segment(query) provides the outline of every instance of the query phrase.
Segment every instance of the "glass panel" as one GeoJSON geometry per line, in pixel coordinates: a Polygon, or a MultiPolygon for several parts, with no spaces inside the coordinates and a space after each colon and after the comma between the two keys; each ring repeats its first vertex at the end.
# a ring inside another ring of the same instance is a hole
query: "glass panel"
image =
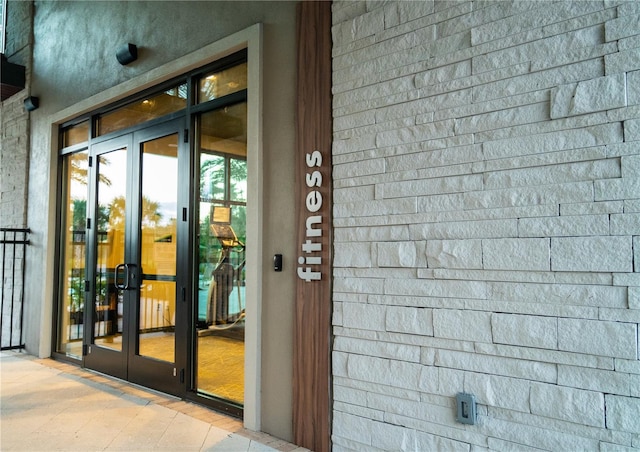
{"type": "Polygon", "coordinates": [[[143,143],[142,172],[141,250],[142,283],[140,287],[139,338],[139,354],[161,360],[171,362],[175,362],[175,330],[176,280],[177,205],[178,183],[178,135],[174,134],[163,138],[143,143]]]}
{"type": "Polygon", "coordinates": [[[208,154],[201,155],[201,168],[200,189],[202,198],[210,200],[224,200],[226,188],[226,165],[225,158],[221,156],[208,154]]]}
{"type": "Polygon", "coordinates": [[[197,375],[197,391],[242,405],[244,401],[244,359],[245,279],[246,195],[247,178],[246,163],[246,103],[203,114],[200,120],[200,170],[199,237],[197,375]]]}
{"type": "Polygon", "coordinates": [[[247,152],[246,146],[247,140],[247,103],[243,102],[204,114],[201,118],[200,144],[203,151],[214,152],[220,154],[227,154],[239,156],[246,158],[247,152]]]}
{"type": "Polygon", "coordinates": [[[63,136],[63,147],[66,147],[82,143],[87,142],[89,138],[89,121],[86,121],[70,127],[64,130],[62,134],[63,136]]]}
{"type": "Polygon", "coordinates": [[[159,94],[154,95],[142,100],[131,103],[116,110],[99,116],[97,123],[97,135],[99,136],[139,124],[165,115],[186,108],[187,102],[187,85],[183,84],[159,94]]]}
{"type": "MultiPolygon", "coordinates": [[[[127,149],[123,148],[98,156],[98,162],[97,219],[96,223],[97,237],[97,254],[95,287],[96,291],[94,309],[94,344],[121,351],[122,347],[123,315],[123,291],[116,286],[116,266],[125,262],[125,229],[126,197],[127,149]]],[[[123,274],[119,274],[118,283],[123,284],[123,274]]]]}
{"type": "Polygon", "coordinates": [[[199,91],[198,102],[204,102],[219,98],[229,94],[243,90],[247,88],[247,62],[221,71],[206,74],[199,82],[199,91]]]}
{"type": "Polygon", "coordinates": [[[61,289],[57,328],[58,334],[57,351],[81,360],[82,354],[83,322],[84,306],[84,282],[86,278],[85,264],[86,242],[86,217],[88,174],[88,151],[63,156],[64,189],[63,187],[61,236],[62,240],[61,267],[61,289]]]}
{"type": "Polygon", "coordinates": [[[231,158],[230,161],[230,197],[232,201],[239,201],[246,202],[247,192],[247,171],[246,160],[242,160],[231,158]]]}

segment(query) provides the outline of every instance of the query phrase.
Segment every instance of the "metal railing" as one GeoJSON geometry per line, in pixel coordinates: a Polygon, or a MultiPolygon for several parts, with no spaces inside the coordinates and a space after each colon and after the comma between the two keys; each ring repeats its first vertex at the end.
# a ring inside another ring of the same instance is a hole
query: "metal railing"
{"type": "Polygon", "coordinates": [[[31,229],[0,228],[1,239],[0,240],[2,260],[2,265],[0,303],[0,350],[24,349],[23,334],[24,289],[26,250],[29,243],[28,235],[31,229]]]}

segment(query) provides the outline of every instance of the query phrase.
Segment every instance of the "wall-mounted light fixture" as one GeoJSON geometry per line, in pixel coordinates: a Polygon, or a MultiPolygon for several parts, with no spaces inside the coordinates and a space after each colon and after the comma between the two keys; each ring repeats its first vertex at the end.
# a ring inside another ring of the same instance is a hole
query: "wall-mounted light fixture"
{"type": "Polygon", "coordinates": [[[24,108],[28,111],[30,112],[36,110],[39,106],[39,98],[34,96],[28,96],[24,101],[24,108]]]}
{"type": "Polygon", "coordinates": [[[136,60],[137,58],[137,47],[135,44],[127,43],[122,46],[118,49],[116,53],[116,57],[118,61],[121,65],[126,65],[136,60]]]}

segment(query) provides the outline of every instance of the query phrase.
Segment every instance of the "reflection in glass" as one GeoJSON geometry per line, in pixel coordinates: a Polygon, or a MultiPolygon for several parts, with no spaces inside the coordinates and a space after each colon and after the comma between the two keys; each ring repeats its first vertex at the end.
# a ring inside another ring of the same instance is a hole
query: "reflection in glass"
{"type": "Polygon", "coordinates": [[[62,131],[63,147],[66,147],[82,143],[87,142],[89,138],[89,121],[87,120],[67,128],[62,131]]]}
{"type": "Polygon", "coordinates": [[[57,333],[58,341],[56,351],[80,359],[82,355],[82,340],[84,329],[84,282],[86,278],[85,264],[86,242],[86,218],[88,175],[88,152],[84,151],[75,154],[65,155],[62,160],[63,170],[63,189],[61,237],[61,288],[58,318],[57,333]]]}
{"type": "Polygon", "coordinates": [[[95,291],[93,334],[94,344],[120,351],[122,350],[123,312],[123,292],[115,283],[123,283],[121,274],[120,280],[116,281],[115,269],[118,264],[124,263],[125,240],[126,200],[127,148],[122,148],[111,152],[102,154],[98,158],[97,218],[96,222],[97,238],[97,254],[95,280],[95,291]]]}
{"type": "Polygon", "coordinates": [[[175,361],[176,260],[177,226],[178,162],[178,135],[174,134],[169,136],[143,143],[142,166],[142,206],[140,223],[141,231],[141,267],[140,306],[138,330],[139,338],[139,354],[161,360],[171,362],[175,361]]]}
{"type": "Polygon", "coordinates": [[[247,62],[224,70],[215,72],[205,75],[199,82],[199,91],[198,102],[204,102],[219,98],[247,88],[247,62]]]}
{"type": "Polygon", "coordinates": [[[163,92],[135,102],[128,104],[113,111],[100,115],[97,122],[97,136],[101,136],[115,131],[124,129],[186,108],[187,102],[187,85],[183,84],[163,92]]]}
{"type": "Polygon", "coordinates": [[[197,391],[240,405],[244,404],[244,326],[246,297],[245,292],[245,263],[247,176],[246,159],[246,102],[203,114],[200,120],[200,173],[198,303],[197,391]]]}

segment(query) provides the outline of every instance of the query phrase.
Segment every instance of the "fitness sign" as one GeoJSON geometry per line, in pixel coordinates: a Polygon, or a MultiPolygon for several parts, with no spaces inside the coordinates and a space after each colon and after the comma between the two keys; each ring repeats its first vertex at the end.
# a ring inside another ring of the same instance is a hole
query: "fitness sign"
{"type": "Polygon", "coordinates": [[[322,212],[323,202],[322,188],[323,178],[321,171],[323,161],[322,154],[318,150],[305,154],[305,163],[307,170],[304,179],[306,194],[304,198],[305,219],[304,224],[304,240],[300,245],[297,272],[298,277],[307,282],[321,280],[322,276],[323,229],[324,225],[322,212]]]}

